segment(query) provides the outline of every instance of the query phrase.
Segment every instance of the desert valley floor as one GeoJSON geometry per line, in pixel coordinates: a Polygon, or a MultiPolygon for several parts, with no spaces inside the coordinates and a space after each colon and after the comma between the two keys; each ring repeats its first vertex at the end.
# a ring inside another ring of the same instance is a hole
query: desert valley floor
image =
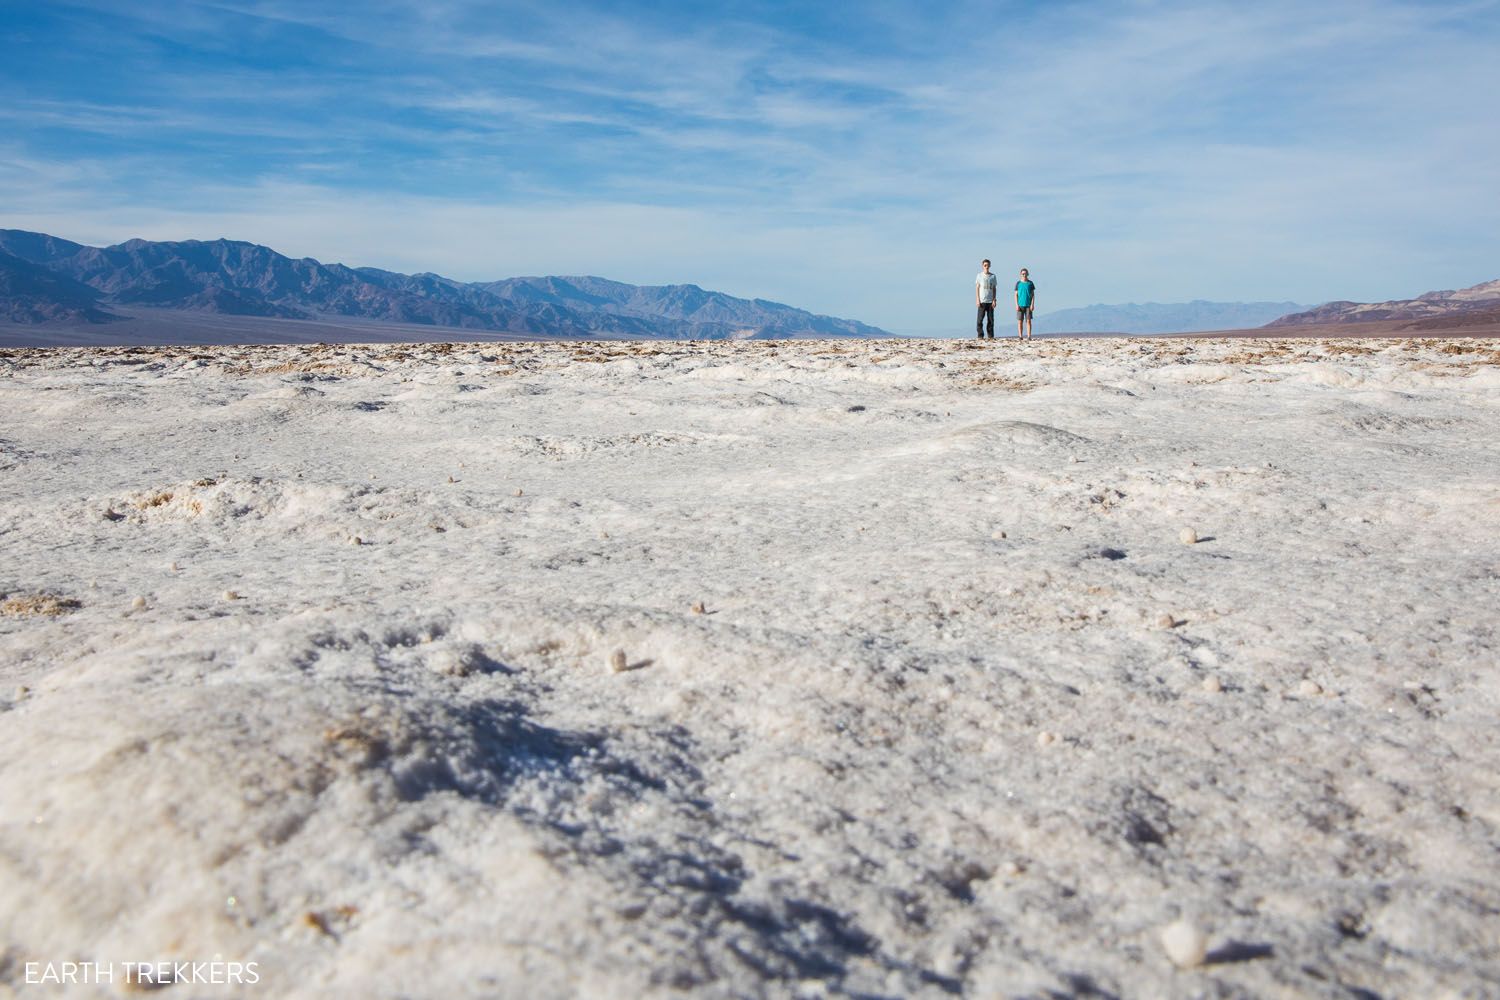
{"type": "Polygon", "coordinates": [[[121,995],[129,985],[64,990],[25,984],[27,962],[227,959],[258,964],[256,989],[171,988],[163,996],[448,997],[830,996],[1486,998],[1500,992],[1500,345],[1477,340],[1111,340],[532,344],[0,350],[0,996],[121,995]],[[1207,933],[1207,960],[1174,965],[1159,934],[1180,918],[1207,933]]]}

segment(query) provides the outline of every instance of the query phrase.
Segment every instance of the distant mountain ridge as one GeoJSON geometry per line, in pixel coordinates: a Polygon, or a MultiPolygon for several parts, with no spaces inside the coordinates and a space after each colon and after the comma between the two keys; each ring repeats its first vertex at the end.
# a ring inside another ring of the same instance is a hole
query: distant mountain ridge
{"type": "Polygon", "coordinates": [[[88,286],[36,264],[0,250],[0,320],[28,324],[60,320],[78,319],[90,323],[104,323],[118,318],[97,307],[100,293],[88,286]]]}
{"type": "Polygon", "coordinates": [[[1218,302],[1196,300],[1186,303],[1134,303],[1114,305],[1100,304],[1036,315],[1034,322],[1037,333],[1179,333],[1237,329],[1256,327],[1282,316],[1309,307],[1293,302],[1218,302]]]}
{"type": "Polygon", "coordinates": [[[816,314],[775,302],[743,299],[691,285],[636,286],[595,277],[521,277],[489,282],[462,282],[431,273],[413,275],[288,257],[261,245],[232,240],[156,242],[135,239],[110,247],[91,247],[39,233],[0,229],[0,319],[15,323],[102,323],[121,318],[133,307],[295,320],[341,318],[549,336],[713,339],[824,336],[885,337],[887,332],[856,321],[816,314]]]}
{"type": "Polygon", "coordinates": [[[1381,321],[1414,321],[1414,328],[1452,327],[1500,319],[1500,278],[1463,289],[1428,292],[1413,299],[1368,303],[1335,301],[1281,317],[1266,325],[1272,327],[1381,321]]]}

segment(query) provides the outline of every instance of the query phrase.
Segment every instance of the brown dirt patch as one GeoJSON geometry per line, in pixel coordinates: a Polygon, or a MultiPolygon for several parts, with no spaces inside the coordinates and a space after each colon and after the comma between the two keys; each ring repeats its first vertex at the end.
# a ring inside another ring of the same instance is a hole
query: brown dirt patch
{"type": "Polygon", "coordinates": [[[78,600],[47,593],[12,595],[0,601],[0,615],[19,617],[39,616],[54,617],[77,610],[83,606],[78,600]]]}

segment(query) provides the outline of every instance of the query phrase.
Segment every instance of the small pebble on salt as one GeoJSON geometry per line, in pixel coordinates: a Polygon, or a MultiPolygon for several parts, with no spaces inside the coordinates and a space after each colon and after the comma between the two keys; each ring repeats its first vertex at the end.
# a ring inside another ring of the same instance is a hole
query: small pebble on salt
{"type": "Polygon", "coordinates": [[[1323,690],[1319,684],[1311,679],[1304,679],[1298,684],[1297,691],[1299,695],[1306,697],[1315,697],[1322,694],[1323,690]]]}
{"type": "Polygon", "coordinates": [[[132,602],[131,607],[136,610],[144,610],[147,606],[147,599],[143,596],[136,596],[132,602]]]}
{"type": "Polygon", "coordinates": [[[611,653],[608,664],[610,672],[615,673],[619,673],[625,671],[628,666],[627,656],[623,649],[617,649],[611,653]]]}
{"type": "Polygon", "coordinates": [[[1157,618],[1157,625],[1162,628],[1171,628],[1175,627],[1177,623],[1175,619],[1171,614],[1163,613],[1157,618]]]}
{"type": "Polygon", "coordinates": [[[1202,688],[1206,693],[1215,694],[1219,693],[1223,690],[1222,683],[1218,677],[1212,675],[1204,678],[1201,684],[1202,688]]]}
{"type": "Polygon", "coordinates": [[[997,540],[1003,540],[1008,536],[1004,530],[995,530],[992,535],[992,539],[997,540]]]}
{"type": "Polygon", "coordinates": [[[1044,730],[1037,735],[1037,743],[1039,747],[1045,747],[1054,743],[1057,738],[1055,734],[1049,731],[1044,730]]]}
{"type": "Polygon", "coordinates": [[[696,601],[692,603],[690,610],[693,614],[698,615],[706,614],[706,607],[703,601],[696,601]]]}
{"type": "Polygon", "coordinates": [[[519,497],[524,496],[524,491],[520,488],[516,488],[514,491],[514,496],[519,497]]]}
{"type": "Polygon", "coordinates": [[[178,563],[174,561],[169,564],[169,571],[176,572],[180,571],[180,567],[178,563]]]}
{"type": "Polygon", "coordinates": [[[1180,968],[1194,968],[1203,964],[1207,955],[1207,935],[1204,930],[1186,919],[1180,919],[1162,929],[1160,937],[1163,948],[1168,958],[1180,968]]]}
{"type": "Polygon", "coordinates": [[[1180,530],[1179,537],[1180,541],[1186,545],[1192,545],[1198,543],[1198,536],[1196,530],[1190,527],[1185,527],[1180,530]]]}
{"type": "Polygon", "coordinates": [[[349,544],[351,545],[358,546],[363,544],[363,539],[359,536],[355,535],[349,537],[349,544]]]}
{"type": "Polygon", "coordinates": [[[232,590],[225,590],[222,595],[223,600],[228,601],[234,601],[239,599],[241,597],[236,591],[232,590]]]}

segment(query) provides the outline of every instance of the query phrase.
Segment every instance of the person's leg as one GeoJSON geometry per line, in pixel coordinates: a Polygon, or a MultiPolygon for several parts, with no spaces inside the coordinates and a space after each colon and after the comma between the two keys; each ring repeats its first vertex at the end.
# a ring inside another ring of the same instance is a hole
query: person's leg
{"type": "Polygon", "coordinates": [[[995,304],[992,302],[987,305],[986,310],[986,330],[988,339],[994,339],[995,304]]]}
{"type": "Polygon", "coordinates": [[[985,315],[985,307],[983,303],[977,305],[976,324],[976,338],[983,339],[983,327],[985,315]]]}
{"type": "Polygon", "coordinates": [[[1025,310],[1018,308],[1017,311],[1017,317],[1018,331],[1017,338],[1022,339],[1024,331],[1024,322],[1025,310]]]}
{"type": "Polygon", "coordinates": [[[1025,314],[1026,336],[1028,340],[1033,338],[1033,321],[1034,313],[1032,307],[1028,307],[1025,314]]]}

